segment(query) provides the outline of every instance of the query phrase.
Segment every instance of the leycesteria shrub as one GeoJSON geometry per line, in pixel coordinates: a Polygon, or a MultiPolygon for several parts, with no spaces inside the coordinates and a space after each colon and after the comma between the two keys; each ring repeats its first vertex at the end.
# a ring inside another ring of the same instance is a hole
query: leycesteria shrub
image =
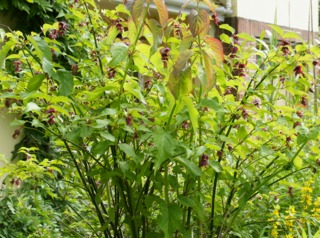
{"type": "MultiPolygon", "coordinates": [[[[215,14],[215,6],[209,1],[197,1],[198,7],[187,14],[181,14],[176,19],[169,18],[166,6],[162,0],[143,0],[127,1],[126,5],[119,4],[115,10],[99,10],[92,0],[69,1],[55,24],[44,24],[41,32],[26,36],[18,32],[8,32],[2,39],[4,44],[0,53],[2,105],[12,112],[23,116],[11,124],[44,130],[44,134],[50,138],[50,148],[54,154],[53,158],[64,163],[52,171],[60,176],[44,178],[50,181],[71,183],[75,188],[85,192],[82,199],[94,209],[86,210],[88,216],[96,216],[88,222],[94,237],[256,237],[270,234],[275,220],[267,220],[274,207],[260,208],[259,199],[275,191],[280,191],[280,184],[288,179],[299,180],[302,174],[312,174],[318,167],[318,115],[316,62],[320,53],[318,47],[307,45],[295,34],[285,32],[277,26],[270,26],[280,43],[270,45],[264,42],[264,32],[260,40],[243,33],[237,33],[228,25],[219,25],[224,32],[217,38],[209,34],[219,23],[215,14]],[[155,6],[158,14],[157,21],[148,14],[151,2],[155,6]],[[204,3],[210,9],[211,13],[201,8],[204,3]],[[294,37],[295,44],[289,42],[294,37]]],[[[279,228],[278,234],[288,235],[287,231],[279,228]]],[[[311,229],[318,228],[313,224],[311,229]]]]}

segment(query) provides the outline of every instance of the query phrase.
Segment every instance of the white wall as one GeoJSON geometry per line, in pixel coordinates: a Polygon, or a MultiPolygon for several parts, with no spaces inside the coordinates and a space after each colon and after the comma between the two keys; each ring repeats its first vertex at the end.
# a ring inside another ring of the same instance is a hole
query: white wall
{"type": "MultiPolygon", "coordinates": [[[[1,109],[0,112],[0,154],[4,155],[5,159],[10,159],[11,157],[11,152],[13,151],[15,144],[20,141],[18,140],[21,138],[13,139],[12,135],[14,134],[15,129],[17,129],[17,127],[11,127],[10,124],[15,118],[15,116],[14,115],[10,115],[4,110],[6,109],[1,109]]],[[[1,165],[1,160],[0,163],[1,165]]]]}
{"type": "Polygon", "coordinates": [[[276,23],[277,25],[300,29],[305,30],[311,30],[310,19],[311,6],[312,6],[313,18],[313,31],[318,32],[318,0],[232,0],[233,6],[233,15],[239,17],[273,24],[276,23]]]}

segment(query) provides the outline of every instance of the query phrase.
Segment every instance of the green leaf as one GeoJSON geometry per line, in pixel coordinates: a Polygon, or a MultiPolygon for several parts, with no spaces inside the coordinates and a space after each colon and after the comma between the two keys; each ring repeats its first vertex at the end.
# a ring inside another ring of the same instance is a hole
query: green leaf
{"type": "Polygon", "coordinates": [[[93,146],[91,150],[94,155],[101,155],[105,153],[109,147],[109,141],[102,141],[98,143],[93,146]]]}
{"type": "Polygon", "coordinates": [[[238,37],[247,41],[254,42],[256,42],[256,39],[252,36],[246,33],[238,33],[237,35],[238,37]]]}
{"type": "Polygon", "coordinates": [[[266,156],[274,154],[274,150],[265,145],[261,145],[260,148],[260,152],[261,156],[266,156]]]}
{"type": "Polygon", "coordinates": [[[210,19],[208,14],[206,10],[200,10],[199,12],[193,9],[190,11],[189,18],[189,27],[191,32],[193,36],[197,36],[198,35],[208,27],[210,23],[210,19]]]}
{"type": "Polygon", "coordinates": [[[220,27],[218,28],[226,30],[232,33],[233,35],[235,33],[235,29],[230,26],[231,25],[226,24],[222,24],[218,26],[220,27]]]}
{"type": "Polygon", "coordinates": [[[109,133],[107,132],[101,132],[100,134],[103,138],[112,142],[115,142],[115,137],[109,133]]]}
{"type": "Polygon", "coordinates": [[[178,157],[174,159],[176,160],[174,161],[178,161],[176,162],[180,163],[186,167],[193,175],[197,176],[201,176],[202,172],[201,170],[195,163],[188,159],[183,157],[178,157]]]}
{"type": "Polygon", "coordinates": [[[302,39],[300,35],[299,35],[295,32],[286,32],[283,36],[284,39],[296,39],[301,40],[302,39]]]}
{"type": "Polygon", "coordinates": [[[43,70],[49,74],[51,77],[53,73],[51,61],[52,61],[52,55],[51,50],[49,46],[45,40],[38,36],[32,36],[34,37],[28,36],[28,39],[34,47],[36,52],[38,56],[41,60],[43,70]]]}
{"type": "Polygon", "coordinates": [[[230,38],[227,34],[223,33],[221,35],[220,33],[220,37],[219,35],[221,41],[227,44],[231,44],[231,42],[230,38]]]}
{"type": "Polygon", "coordinates": [[[313,238],[320,238],[320,228],[313,236],[313,238]]]}
{"type": "Polygon", "coordinates": [[[241,127],[237,130],[237,134],[236,135],[239,140],[240,141],[244,139],[248,134],[246,130],[246,128],[247,127],[243,126],[241,127]]]}
{"type": "Polygon", "coordinates": [[[168,11],[164,1],[162,0],[153,0],[153,1],[156,6],[159,16],[160,23],[163,28],[167,25],[168,17],[168,11]]]}
{"type": "Polygon", "coordinates": [[[175,141],[171,135],[170,133],[164,131],[162,128],[158,127],[155,131],[153,135],[154,142],[157,149],[155,165],[156,168],[159,168],[163,162],[167,160],[170,156],[175,148],[175,141]]]}
{"type": "Polygon", "coordinates": [[[36,75],[30,79],[28,84],[27,87],[27,92],[31,92],[36,91],[39,89],[42,84],[43,80],[46,78],[45,74],[38,74],[36,75]]]}
{"type": "Polygon", "coordinates": [[[137,156],[134,150],[130,145],[123,143],[118,145],[121,151],[122,151],[128,156],[133,158],[134,159],[138,158],[137,157],[137,156]]]}
{"type": "Polygon", "coordinates": [[[137,27],[141,27],[141,23],[140,21],[143,15],[145,0],[135,0],[133,4],[131,14],[134,22],[137,27]]]}
{"type": "Polygon", "coordinates": [[[185,104],[188,109],[189,115],[194,131],[198,131],[197,130],[199,126],[198,125],[199,113],[190,97],[189,97],[186,96],[182,98],[182,100],[185,104]]]}
{"type": "Polygon", "coordinates": [[[5,62],[6,56],[10,50],[13,45],[14,47],[15,43],[13,40],[11,40],[5,43],[5,44],[1,46],[0,53],[0,68],[4,68],[5,66],[5,62]]]}
{"type": "Polygon", "coordinates": [[[303,162],[301,157],[297,156],[294,160],[293,163],[296,169],[299,170],[302,168],[303,162]]]}
{"type": "Polygon", "coordinates": [[[273,31],[277,33],[282,39],[284,35],[284,32],[282,28],[276,25],[268,25],[269,27],[273,29],[273,31]]]}
{"type": "Polygon", "coordinates": [[[116,66],[122,61],[126,58],[128,57],[128,46],[122,42],[115,42],[111,47],[110,52],[111,50],[112,59],[109,63],[110,68],[111,67],[115,67],[116,66]]]}
{"type": "Polygon", "coordinates": [[[25,112],[36,111],[40,111],[41,109],[38,105],[32,102],[29,102],[26,106],[25,112]]]}
{"type": "Polygon", "coordinates": [[[164,237],[167,238],[172,238],[175,231],[180,225],[182,214],[181,208],[178,204],[174,204],[168,205],[164,202],[160,204],[160,211],[161,215],[157,218],[160,229],[164,232],[164,237]]]}
{"type": "Polygon", "coordinates": [[[214,170],[215,172],[220,173],[223,171],[223,168],[219,162],[210,160],[209,159],[208,163],[214,170]]]}
{"type": "Polygon", "coordinates": [[[201,103],[202,106],[214,109],[216,112],[222,109],[223,109],[223,108],[220,103],[218,98],[216,97],[212,98],[207,98],[202,100],[201,103]]]}
{"type": "Polygon", "coordinates": [[[186,95],[190,93],[192,89],[192,76],[191,67],[189,64],[189,60],[193,53],[190,49],[186,51],[182,52],[180,56],[173,67],[173,69],[169,77],[168,86],[175,99],[179,99],[181,96],[186,95]]]}
{"type": "Polygon", "coordinates": [[[53,79],[58,82],[59,86],[59,95],[62,96],[68,96],[72,93],[74,84],[73,80],[73,76],[71,72],[61,69],[57,70],[53,75],[53,79]]]}
{"type": "Polygon", "coordinates": [[[158,51],[158,47],[162,42],[162,31],[161,26],[156,20],[152,19],[146,19],[146,22],[152,34],[153,38],[153,43],[151,48],[150,49],[149,58],[156,52],[158,51]]]}

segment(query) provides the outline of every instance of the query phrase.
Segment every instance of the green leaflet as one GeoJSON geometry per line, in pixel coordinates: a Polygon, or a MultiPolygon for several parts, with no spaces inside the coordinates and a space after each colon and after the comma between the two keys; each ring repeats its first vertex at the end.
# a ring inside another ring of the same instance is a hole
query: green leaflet
{"type": "Polygon", "coordinates": [[[189,62],[189,60],[193,54],[194,53],[190,50],[185,50],[180,56],[173,67],[173,69],[170,75],[168,85],[169,89],[177,101],[181,96],[186,95],[190,93],[192,89],[192,77],[191,66],[189,62]]]}

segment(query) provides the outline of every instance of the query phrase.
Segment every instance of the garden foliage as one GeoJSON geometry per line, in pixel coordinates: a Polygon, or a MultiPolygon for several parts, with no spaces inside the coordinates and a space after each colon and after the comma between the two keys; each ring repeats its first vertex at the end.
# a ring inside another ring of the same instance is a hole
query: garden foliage
{"type": "Polygon", "coordinates": [[[114,10],[100,10],[93,0],[60,1],[62,9],[55,23],[42,25],[41,32],[32,32],[26,35],[18,31],[1,33],[2,48],[0,52],[2,107],[19,116],[12,124],[26,130],[41,132],[46,139],[40,153],[38,145],[28,146],[22,145],[17,149],[23,159],[14,164],[9,164],[1,171],[8,174],[7,181],[1,192],[1,205],[0,236],[7,237],[8,232],[16,232],[18,237],[168,237],[291,237],[318,234],[320,206],[317,172],[319,165],[318,77],[316,73],[320,51],[319,47],[307,44],[296,34],[273,25],[257,39],[244,33],[236,33],[233,28],[225,24],[219,25],[213,4],[209,0],[197,1],[197,7],[188,14],[183,13],[175,18],[170,18],[163,0],[144,0],[126,1],[126,5],[119,4],[114,10]],[[222,32],[217,38],[213,36],[217,29],[222,32]],[[156,9],[156,19],[149,14],[156,9]],[[203,9],[205,5],[211,12],[203,9]]]}

